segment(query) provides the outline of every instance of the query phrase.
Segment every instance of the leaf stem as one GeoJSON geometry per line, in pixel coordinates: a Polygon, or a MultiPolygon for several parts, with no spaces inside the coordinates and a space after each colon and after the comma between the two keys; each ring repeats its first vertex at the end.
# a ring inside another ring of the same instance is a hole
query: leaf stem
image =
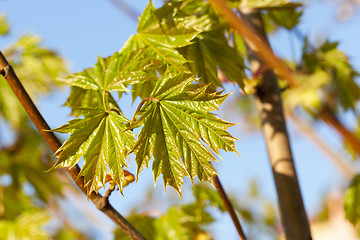
{"type": "Polygon", "coordinates": [[[102,95],[102,99],[103,105],[105,111],[108,111],[106,104],[106,93],[108,93],[104,90],[102,95]]]}
{"type": "MultiPolygon", "coordinates": [[[[26,91],[10,65],[0,50],[0,74],[4,77],[23,106],[25,110],[39,132],[55,153],[61,146],[60,142],[53,132],[49,131],[50,128],[26,91]]],[[[113,207],[109,202],[105,201],[102,195],[93,192],[89,195],[91,200],[99,210],[105,214],[126,234],[133,240],[144,240],[145,238],[116,210],[113,207]]],[[[88,190],[84,184],[84,177],[78,177],[81,168],[76,164],[73,168],[65,168],[78,187],[86,194],[88,190]]]]}
{"type": "Polygon", "coordinates": [[[138,107],[135,112],[131,121],[131,122],[135,122],[136,120],[136,115],[141,109],[141,108],[145,102],[151,100],[156,102],[160,102],[159,101],[157,98],[151,97],[146,97],[148,98],[144,98],[140,103],[138,106],[138,107]]]}

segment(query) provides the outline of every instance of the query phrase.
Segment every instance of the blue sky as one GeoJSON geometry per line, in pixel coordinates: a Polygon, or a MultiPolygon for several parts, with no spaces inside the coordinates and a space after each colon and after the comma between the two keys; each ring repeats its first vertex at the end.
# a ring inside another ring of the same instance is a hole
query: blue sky
{"type": "MultiPolygon", "coordinates": [[[[78,71],[91,66],[95,63],[98,55],[105,57],[120,49],[122,45],[130,35],[136,33],[136,23],[108,1],[65,0],[61,1],[21,0],[0,0],[1,11],[7,14],[11,26],[11,34],[0,40],[0,48],[3,48],[24,33],[34,33],[42,36],[45,45],[60,52],[67,60],[72,71],[78,71]]],[[[241,121],[241,111],[237,112],[226,110],[226,104],[230,104],[235,96],[230,96],[225,104],[223,115],[225,119],[235,122],[240,122],[239,126],[232,129],[232,134],[239,139],[236,145],[241,158],[234,154],[228,153],[222,153],[224,161],[215,165],[225,189],[239,196],[244,194],[251,179],[257,178],[262,192],[273,201],[276,201],[275,189],[263,139],[260,134],[251,134],[243,131],[248,123],[241,121]]],[[[298,134],[290,123],[289,128],[296,165],[307,213],[314,214],[320,205],[324,194],[333,187],[342,187],[348,184],[345,180],[322,153],[317,150],[312,144],[298,134]]],[[[360,51],[358,47],[359,31],[359,15],[344,23],[337,21],[335,17],[337,7],[326,1],[308,1],[309,6],[306,10],[299,28],[303,34],[308,35],[314,44],[318,41],[327,37],[341,42],[340,48],[345,51],[356,68],[360,70],[360,51]]],[[[122,213],[126,215],[130,208],[141,202],[142,195],[148,188],[153,186],[151,170],[144,170],[138,182],[124,191],[125,198],[120,195],[111,198],[112,203],[122,213]]],[[[40,103],[40,109],[50,126],[54,128],[65,123],[69,120],[69,109],[61,106],[67,97],[68,89],[45,98],[40,103]]],[[[225,233],[231,240],[236,234],[228,216],[224,215],[218,215],[220,223],[215,225],[213,231],[216,239],[222,239],[225,233]]],[[[283,30],[270,38],[275,52],[281,56],[290,57],[289,51],[288,36],[283,30]]],[[[341,145],[339,138],[327,127],[320,125],[316,127],[321,136],[330,141],[334,149],[339,149],[341,145]]],[[[166,205],[166,200],[174,198],[175,194],[172,189],[164,195],[161,181],[158,181],[156,193],[161,204],[166,205]]],[[[120,101],[126,116],[130,118],[134,111],[130,98],[120,101]]],[[[141,14],[148,1],[128,1],[127,3],[141,14]]],[[[191,197],[191,191],[184,191],[184,203],[191,197]]],[[[295,39],[295,45],[298,51],[301,47],[295,39]]],[[[184,188],[189,188],[191,184],[187,180],[184,188]]],[[[238,92],[231,85],[227,90],[238,92]]],[[[345,119],[351,126],[353,119],[345,119]]],[[[8,133],[1,131],[0,138],[8,133]]],[[[135,162],[131,168],[135,173],[135,162]]],[[[159,1],[155,1],[159,7],[159,1]]],[[[298,58],[301,53],[297,52],[298,58]]]]}

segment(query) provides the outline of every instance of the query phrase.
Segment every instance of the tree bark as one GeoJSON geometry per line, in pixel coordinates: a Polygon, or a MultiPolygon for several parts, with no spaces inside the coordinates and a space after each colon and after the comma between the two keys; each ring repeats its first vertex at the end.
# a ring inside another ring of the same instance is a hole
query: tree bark
{"type": "MultiPolygon", "coordinates": [[[[256,90],[256,104],[262,123],[262,129],[265,139],[274,178],[277,191],[282,223],[287,240],[312,240],[308,221],[303,202],[295,168],[284,116],[281,97],[276,76],[273,70],[265,67],[266,70],[262,73],[262,78],[256,90]]],[[[262,38],[268,44],[262,21],[260,11],[252,9],[241,9],[240,12],[242,18],[248,25],[254,29],[258,36],[262,38]]],[[[260,67],[265,63],[259,56],[255,47],[249,42],[247,42],[248,59],[253,73],[257,73],[260,67]]]]}

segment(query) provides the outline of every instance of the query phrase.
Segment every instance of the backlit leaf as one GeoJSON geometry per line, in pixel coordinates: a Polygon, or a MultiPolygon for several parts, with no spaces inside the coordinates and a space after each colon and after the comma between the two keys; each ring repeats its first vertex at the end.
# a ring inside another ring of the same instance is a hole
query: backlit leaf
{"type": "Polygon", "coordinates": [[[190,61],[190,69],[197,74],[204,83],[211,84],[211,88],[215,90],[217,86],[222,86],[222,82],[218,79],[218,68],[220,68],[230,81],[238,83],[240,87],[244,86],[242,79],[245,77],[243,59],[239,53],[233,48],[228,45],[227,41],[219,31],[215,32],[209,32],[201,34],[195,39],[195,43],[182,50],[184,54],[190,61]]]}
{"type": "Polygon", "coordinates": [[[327,73],[329,77],[328,83],[321,88],[323,99],[328,105],[336,110],[337,106],[346,110],[351,109],[355,109],[356,102],[360,99],[360,88],[356,82],[356,78],[360,74],[355,71],[349,60],[345,54],[337,48],[338,44],[337,42],[331,42],[327,41],[318,48],[316,49],[309,47],[306,39],[304,43],[302,60],[301,64],[298,68],[308,72],[315,72],[320,70],[327,73]]]}
{"type": "Polygon", "coordinates": [[[74,74],[68,77],[64,82],[69,85],[79,87],[85,89],[111,92],[109,91],[123,92],[128,91],[126,87],[127,85],[141,82],[147,80],[147,74],[143,71],[150,67],[149,59],[145,59],[142,50],[124,54],[120,54],[116,52],[111,56],[107,58],[98,57],[98,61],[93,68],[86,69],[82,72],[74,74]]]}
{"type": "MultiPolygon", "coordinates": [[[[76,116],[77,117],[81,115],[81,113],[76,109],[83,108],[101,108],[103,109],[102,97],[103,93],[101,91],[97,90],[84,89],[79,87],[71,87],[71,90],[70,95],[67,100],[65,104],[67,106],[71,107],[72,109],[72,115],[76,116]]],[[[121,111],[117,103],[111,94],[106,94],[106,102],[109,107],[109,108],[113,108],[119,110],[117,111],[121,111]]]]}
{"type": "Polygon", "coordinates": [[[83,108],[78,110],[84,115],[84,119],[78,119],[72,120],[67,124],[53,130],[52,131],[71,134],[67,141],[57,150],[56,154],[58,159],[54,167],[72,167],[79,162],[82,156],[84,160],[84,165],[81,170],[80,176],[84,176],[85,185],[89,190],[88,195],[93,191],[98,191],[99,188],[105,185],[105,179],[107,172],[107,167],[109,168],[111,177],[116,183],[121,191],[123,187],[124,179],[123,167],[126,167],[126,157],[128,153],[133,147],[135,142],[134,135],[131,131],[125,131],[127,119],[117,113],[112,111],[108,112],[98,109],[83,108]]]}
{"type": "Polygon", "coordinates": [[[151,101],[147,101],[142,108],[140,116],[136,122],[132,124],[131,129],[143,125],[135,146],[136,156],[136,160],[138,167],[138,174],[144,168],[149,166],[150,158],[154,157],[153,165],[152,167],[155,181],[162,173],[165,187],[169,185],[173,187],[181,194],[181,187],[183,183],[183,177],[187,176],[193,181],[196,175],[202,181],[212,182],[211,178],[216,172],[209,161],[216,161],[215,157],[201,141],[207,144],[210,149],[218,154],[220,149],[236,152],[234,143],[235,139],[226,130],[233,124],[220,119],[210,112],[216,110],[221,103],[225,100],[228,95],[222,95],[217,92],[207,92],[207,86],[201,87],[191,84],[195,79],[187,74],[182,74],[175,77],[169,77],[166,73],[161,81],[158,81],[151,95],[151,101]]]}
{"type": "Polygon", "coordinates": [[[156,9],[151,1],[148,6],[147,6],[139,20],[138,29],[137,28],[138,34],[131,36],[120,51],[120,53],[136,51],[136,50],[145,49],[145,55],[155,60],[161,61],[164,64],[169,64],[179,71],[187,70],[183,65],[187,60],[175,49],[191,44],[191,40],[199,33],[199,31],[184,24],[185,21],[176,19],[172,22],[166,21],[156,15],[156,9]]]}

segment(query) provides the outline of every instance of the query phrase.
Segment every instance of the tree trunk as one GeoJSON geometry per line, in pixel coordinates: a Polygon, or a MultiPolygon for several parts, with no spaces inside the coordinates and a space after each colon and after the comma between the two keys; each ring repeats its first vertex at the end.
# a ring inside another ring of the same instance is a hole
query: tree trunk
{"type": "MultiPolygon", "coordinates": [[[[247,44],[248,58],[253,73],[258,73],[259,69],[267,69],[263,72],[261,81],[257,87],[256,96],[256,104],[262,123],[262,130],[265,138],[270,161],[277,191],[281,215],[281,219],[287,240],[311,240],[311,235],[309,225],[302,199],[291,150],[283,112],[281,97],[276,76],[273,70],[266,67],[260,67],[264,64],[256,52],[258,51],[249,43],[247,44]]],[[[257,34],[265,40],[268,44],[262,21],[261,16],[258,10],[248,9],[240,9],[241,16],[246,23],[255,30],[257,34]]]]}

